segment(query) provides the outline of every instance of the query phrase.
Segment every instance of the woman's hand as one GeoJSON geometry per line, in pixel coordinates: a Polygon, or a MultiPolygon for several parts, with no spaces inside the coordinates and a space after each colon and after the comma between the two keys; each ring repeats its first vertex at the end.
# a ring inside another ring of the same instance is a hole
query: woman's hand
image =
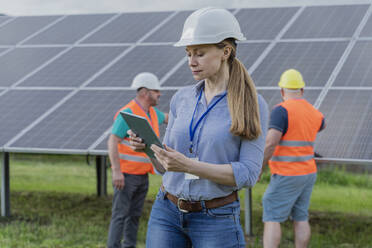
{"type": "Polygon", "coordinates": [[[188,172],[188,167],[190,160],[185,156],[181,153],[164,145],[165,150],[156,145],[151,145],[151,148],[154,152],[156,158],[163,166],[166,170],[167,171],[184,172],[188,172]]]}
{"type": "Polygon", "coordinates": [[[129,135],[129,139],[130,147],[131,149],[137,152],[143,152],[143,149],[144,151],[146,145],[144,144],[142,139],[135,134],[132,130],[128,130],[127,133],[129,135]]]}

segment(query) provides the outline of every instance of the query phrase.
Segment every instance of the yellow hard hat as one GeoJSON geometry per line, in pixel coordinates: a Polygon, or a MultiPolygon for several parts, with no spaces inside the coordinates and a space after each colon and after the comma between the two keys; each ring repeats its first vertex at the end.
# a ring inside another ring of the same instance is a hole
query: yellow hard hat
{"type": "Polygon", "coordinates": [[[279,87],[283,88],[292,89],[297,89],[304,88],[305,84],[305,83],[303,80],[303,78],[300,72],[294,69],[290,69],[288,70],[287,70],[282,74],[280,78],[280,82],[278,83],[279,87]]]}

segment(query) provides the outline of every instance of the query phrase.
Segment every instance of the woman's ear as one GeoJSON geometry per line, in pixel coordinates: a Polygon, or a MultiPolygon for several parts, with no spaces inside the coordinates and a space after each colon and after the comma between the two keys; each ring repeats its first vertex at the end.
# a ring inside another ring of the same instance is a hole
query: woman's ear
{"type": "Polygon", "coordinates": [[[223,59],[226,60],[230,57],[232,49],[230,46],[225,46],[223,49],[223,59]]]}

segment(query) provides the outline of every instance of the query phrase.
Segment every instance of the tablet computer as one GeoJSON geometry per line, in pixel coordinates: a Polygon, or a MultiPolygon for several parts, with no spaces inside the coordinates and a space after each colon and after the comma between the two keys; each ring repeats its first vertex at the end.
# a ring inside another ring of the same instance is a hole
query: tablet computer
{"type": "Polygon", "coordinates": [[[154,159],[155,158],[154,153],[149,147],[153,144],[157,145],[160,147],[164,148],[160,141],[145,117],[140,116],[133,114],[125,112],[120,112],[120,113],[124,119],[131,130],[141,138],[146,145],[144,151],[147,155],[149,157],[154,159]]]}

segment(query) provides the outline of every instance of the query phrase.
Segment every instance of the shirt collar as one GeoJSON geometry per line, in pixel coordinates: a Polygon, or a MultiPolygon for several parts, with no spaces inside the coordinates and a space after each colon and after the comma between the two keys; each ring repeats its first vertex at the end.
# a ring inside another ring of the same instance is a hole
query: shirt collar
{"type": "Polygon", "coordinates": [[[198,97],[200,93],[200,91],[204,89],[205,82],[206,81],[202,80],[198,82],[197,83],[197,84],[193,86],[193,89],[195,97],[198,97]]]}
{"type": "MultiPolygon", "coordinates": [[[[198,82],[197,83],[197,84],[193,86],[193,89],[195,97],[198,97],[200,93],[200,91],[204,89],[205,83],[205,82],[206,81],[202,80],[198,82]]],[[[228,91],[226,90],[217,95],[215,96],[220,96],[226,93],[228,91]]]]}

